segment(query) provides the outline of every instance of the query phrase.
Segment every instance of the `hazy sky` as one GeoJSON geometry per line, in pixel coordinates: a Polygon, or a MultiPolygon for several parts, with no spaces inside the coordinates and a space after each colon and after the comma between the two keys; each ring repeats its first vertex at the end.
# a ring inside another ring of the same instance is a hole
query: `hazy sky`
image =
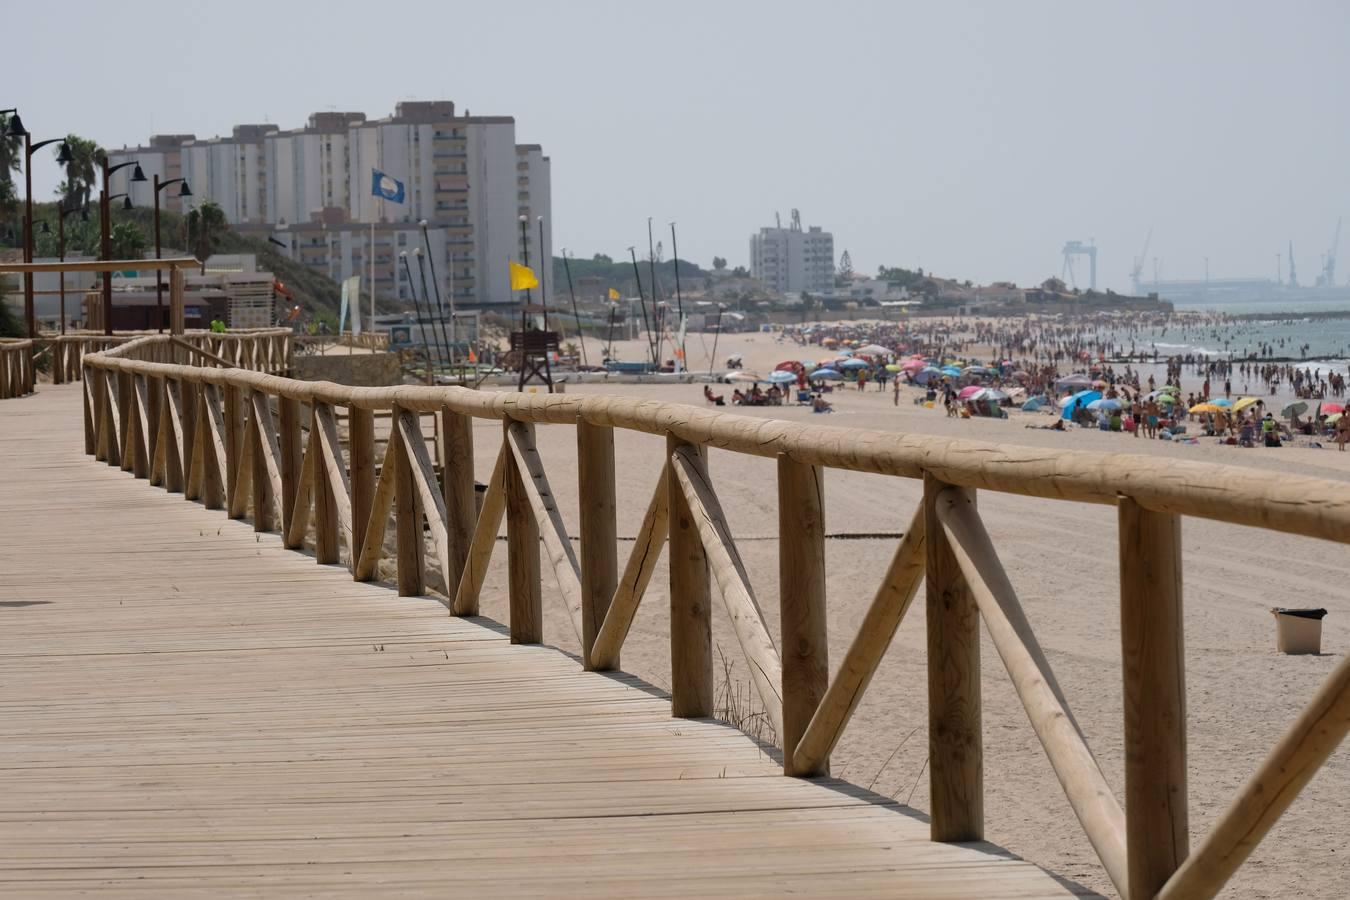
{"type": "MultiPolygon", "coordinates": [[[[150,0],[1,1],[6,37],[0,107],[18,106],[36,140],[73,131],[112,147],[142,142],[153,132],[227,133],[234,123],[265,121],[298,128],[314,110],[341,109],[387,116],[400,99],[450,99],[477,114],[513,114],[519,142],[540,142],[553,161],[554,244],[581,256],[645,245],[648,215],[662,234],[677,220],[681,254],[708,266],[714,253],[747,264],[749,234],[796,207],[807,225],[822,225],[863,272],[882,263],[923,267],[944,275],[1028,283],[1060,272],[1063,241],[1096,238],[1102,285],[1122,289],[1150,226],[1154,229],[1146,275],[1157,256],[1163,277],[1202,277],[1207,255],[1212,276],[1274,273],[1276,255],[1293,239],[1301,280],[1311,282],[1340,215],[1350,213],[1350,4],[1333,2],[911,3],[889,2],[586,2],[350,2],[150,0]]],[[[39,195],[49,194],[60,174],[45,149],[35,169],[39,195]]]]}

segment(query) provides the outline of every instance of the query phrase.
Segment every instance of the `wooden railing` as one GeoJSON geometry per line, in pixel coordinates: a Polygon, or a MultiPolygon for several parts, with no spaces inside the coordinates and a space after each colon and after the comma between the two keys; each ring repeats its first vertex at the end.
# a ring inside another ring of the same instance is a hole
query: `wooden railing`
{"type": "Polygon", "coordinates": [[[1075,813],[1116,888],[1127,898],[1196,898],[1216,894],[1339,744],[1350,726],[1350,659],[1341,662],[1195,851],[1189,853],[1180,517],[1188,515],[1350,543],[1350,504],[1340,483],[1199,463],[1057,451],[805,425],[737,416],[631,398],[479,392],[458,388],[352,388],[241,371],[169,363],[165,338],[150,337],[85,357],[87,452],[239,519],[251,513],[255,530],[279,530],[287,547],[301,548],[310,530],[318,563],[345,563],[358,581],[374,579],[391,513],[395,522],[397,590],[415,596],[434,583],[456,615],[476,615],[488,564],[505,517],[510,639],[518,644],[542,641],[541,563],[546,558],[589,671],[618,668],[622,646],[664,543],[669,542],[672,714],[699,718],[713,713],[710,585],[715,581],[792,776],[821,775],[922,582],[926,582],[931,832],[937,842],[984,838],[979,623],[982,619],[1075,813]],[[1118,507],[1125,715],[1125,803],[1111,790],[1071,712],[977,511],[978,490],[1118,507]],[[840,666],[830,678],[827,649],[822,475],[826,467],[923,480],[923,497],[840,666]],[[771,636],[704,461],[708,447],[776,459],[779,499],[781,634],[771,636]],[[664,436],[668,446],[637,538],[622,569],[616,552],[615,428],[664,436]],[[579,549],[574,552],[535,440],[536,425],[574,425],[578,441],[579,549]],[[502,439],[480,511],[475,514],[471,417],[501,421],[502,439]],[[424,413],[439,417],[440,481],[419,424],[424,413]],[[376,412],[392,417],[383,459],[375,458],[376,412]],[[337,420],[345,406],[349,436],[345,458],[337,420]],[[427,561],[423,521],[430,532],[433,561],[427,561]]]}
{"type": "Polygon", "coordinates": [[[35,390],[34,342],[30,340],[20,340],[0,338],[0,400],[23,396],[31,393],[35,390]]]}

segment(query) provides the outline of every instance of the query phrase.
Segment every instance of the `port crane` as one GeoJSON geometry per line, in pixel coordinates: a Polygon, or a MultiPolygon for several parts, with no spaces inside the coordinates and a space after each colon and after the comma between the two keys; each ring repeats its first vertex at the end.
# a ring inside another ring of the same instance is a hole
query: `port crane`
{"type": "Polygon", "coordinates": [[[1332,287],[1336,284],[1334,279],[1335,273],[1336,258],[1341,234],[1342,220],[1339,216],[1331,245],[1324,258],[1322,274],[1317,278],[1317,286],[1332,287]]]}
{"type": "Polygon", "coordinates": [[[1066,274],[1072,286],[1077,287],[1074,277],[1073,260],[1075,256],[1084,255],[1089,258],[1090,270],[1089,290],[1095,291],[1097,284],[1097,250],[1093,238],[1086,244],[1080,241],[1067,241],[1062,250],[1064,261],[1062,277],[1066,274]]]}
{"type": "Polygon", "coordinates": [[[1137,295],[1143,293],[1140,286],[1141,282],[1142,268],[1146,259],[1152,236],[1153,226],[1150,226],[1147,233],[1143,248],[1135,258],[1133,264],[1131,271],[1131,276],[1134,293],[1137,295]]]}

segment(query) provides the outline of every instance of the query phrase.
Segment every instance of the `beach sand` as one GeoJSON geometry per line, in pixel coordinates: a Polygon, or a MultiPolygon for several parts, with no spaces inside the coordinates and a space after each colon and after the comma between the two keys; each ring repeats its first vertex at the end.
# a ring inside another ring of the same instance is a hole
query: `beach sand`
{"type": "MultiPolygon", "coordinates": [[[[1183,528],[1190,802],[1193,848],[1350,646],[1350,588],[1343,545],[1189,518],[1183,528]],[[1322,656],[1277,655],[1271,606],[1326,606],[1322,656]]],[[[1115,511],[1107,507],[985,493],[979,497],[980,512],[1076,717],[1117,796],[1123,797],[1119,592],[1115,511]]],[[[982,640],[986,837],[1061,875],[1111,894],[1110,884],[1067,803],[987,634],[982,640]]],[[[1275,478],[1294,473],[1350,482],[1350,453],[1297,447],[1246,450],[1213,444],[1182,445],[1086,430],[1062,433],[1024,428],[1053,418],[1016,412],[1007,420],[959,420],[913,405],[914,389],[905,388],[896,407],[889,392],[839,390],[830,395],[838,412],[814,416],[807,407],[727,408],[726,412],[833,426],[957,437],[1041,447],[1145,454],[1164,467],[1171,457],[1249,466],[1275,478]]],[[[928,809],[924,603],[920,593],[832,759],[832,773],[923,810],[928,809]]],[[[1350,825],[1350,753],[1341,748],[1231,882],[1224,896],[1285,898],[1344,895],[1350,825]]],[[[773,461],[713,450],[708,465],[772,634],[778,635],[777,508],[773,461]]],[[[839,664],[898,541],[887,538],[827,540],[830,665],[839,664]]],[[[827,532],[902,532],[921,498],[917,481],[829,470],[825,480],[827,532]]],[[[666,568],[661,561],[623,651],[623,668],[661,687],[670,686],[666,568]]],[[[658,476],[664,445],[658,437],[617,432],[619,535],[634,536],[658,476]]],[[[539,427],[539,448],[570,534],[578,534],[575,435],[570,427],[539,427]]],[[[820,355],[759,334],[724,336],[717,358],[741,351],[748,368],[768,372],[778,360],[820,355]]],[[[618,394],[704,406],[701,385],[567,385],[568,394],[618,394]]],[[[546,641],[573,653],[579,650],[551,575],[544,565],[546,641]]],[[[506,621],[505,544],[498,544],[484,591],[484,615],[506,621]]],[[[718,650],[734,661],[733,680],[747,681],[746,669],[714,585],[714,638],[718,650]]],[[[475,422],[476,477],[487,479],[500,439],[500,426],[480,419],[475,422]]],[[[706,369],[712,336],[689,336],[691,364],[706,369]]],[[[629,342],[620,358],[640,359],[641,342],[629,342]]],[[[620,541],[621,561],[633,544],[620,541]]]]}

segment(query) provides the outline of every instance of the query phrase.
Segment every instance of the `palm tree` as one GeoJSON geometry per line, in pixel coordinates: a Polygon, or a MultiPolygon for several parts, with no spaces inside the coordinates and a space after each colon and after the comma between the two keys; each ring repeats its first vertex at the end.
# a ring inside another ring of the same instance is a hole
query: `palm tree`
{"type": "Polygon", "coordinates": [[[221,235],[228,230],[228,223],[221,206],[209,200],[190,210],[185,219],[187,245],[193,248],[194,254],[202,265],[202,273],[205,274],[205,265],[221,235]]]}
{"type": "Polygon", "coordinates": [[[107,153],[94,142],[70,133],[65,142],[69,149],[71,158],[66,167],[67,179],[58,185],[57,192],[66,206],[82,205],[88,207],[102,161],[107,153]]]}
{"type": "Polygon", "coordinates": [[[0,114],[0,218],[7,219],[17,213],[19,198],[14,176],[21,171],[21,162],[23,141],[21,136],[10,136],[7,132],[9,116],[5,114],[0,114]]]}
{"type": "Polygon", "coordinates": [[[125,260],[138,259],[142,257],[147,245],[147,240],[143,231],[134,222],[119,222],[112,227],[109,237],[111,250],[113,258],[125,260]]]}

